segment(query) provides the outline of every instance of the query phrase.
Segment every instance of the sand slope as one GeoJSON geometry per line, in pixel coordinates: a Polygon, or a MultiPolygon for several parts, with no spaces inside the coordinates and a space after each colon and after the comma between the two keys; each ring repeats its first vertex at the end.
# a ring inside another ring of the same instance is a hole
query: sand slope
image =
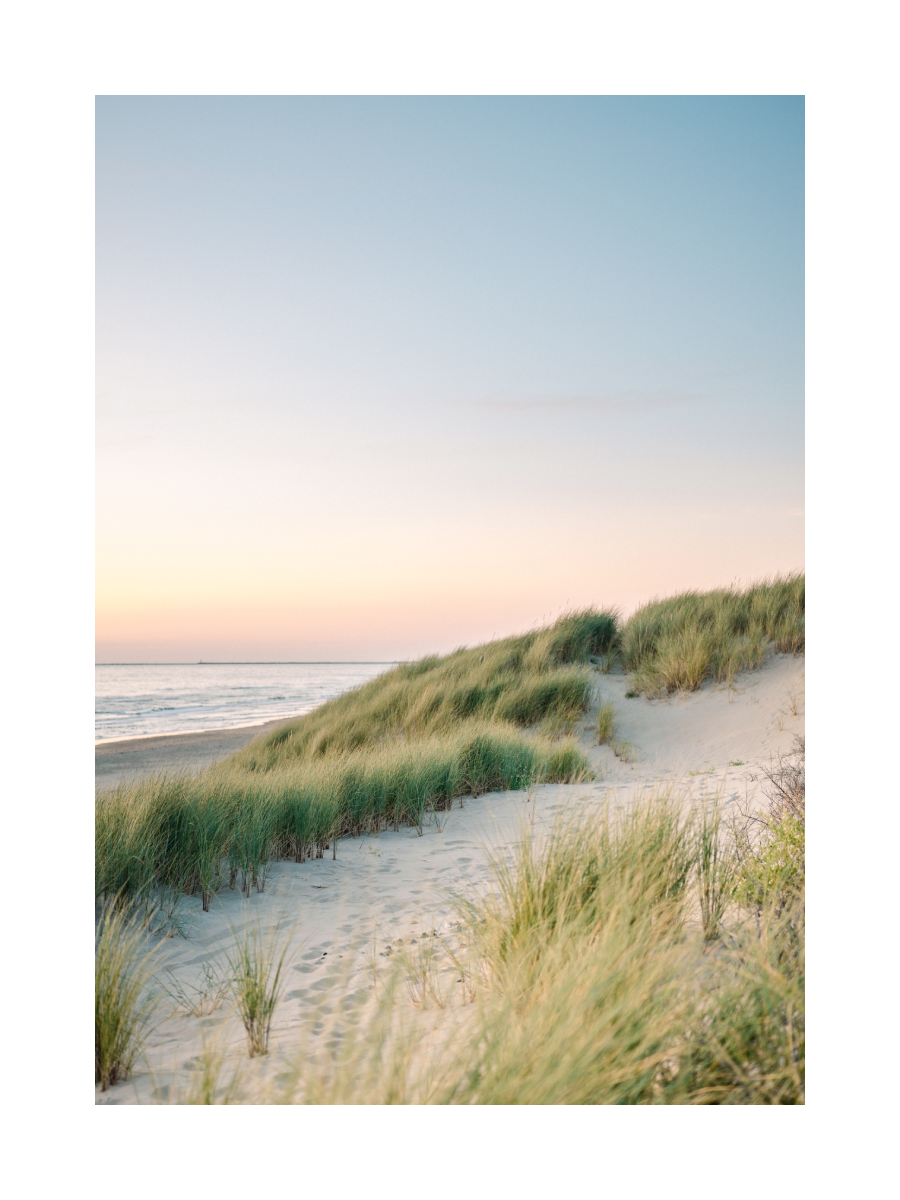
{"type": "MultiPolygon", "coordinates": [[[[140,1063],[132,1080],[97,1095],[98,1103],[166,1102],[186,1096],[204,1038],[219,1039],[248,1081],[273,1073],[296,1045],[299,1029],[313,1010],[326,1017],[348,992],[360,1003],[369,1003],[375,973],[404,945],[436,937],[452,944],[454,913],[449,893],[469,893],[489,888],[489,856],[509,850],[530,807],[524,792],[503,792],[457,802],[442,830],[426,825],[421,836],[411,829],[338,842],[336,860],[273,864],[264,893],[246,898],[226,888],[214,900],[210,914],[202,914],[199,897],[185,899],[179,908],[188,936],[167,938],[160,953],[162,963],[185,988],[197,983],[205,964],[221,971],[235,934],[253,924],[290,936],[284,997],[276,1013],[269,1059],[247,1060],[243,1027],[226,1004],[206,1017],[176,1016],[163,1020],[149,1040],[146,1063],[140,1063]]],[[[625,698],[628,682],[624,675],[597,676],[597,694],[615,703],[620,738],[634,745],[634,761],[618,759],[610,748],[596,746],[596,705],[580,725],[579,737],[599,777],[581,785],[549,785],[534,790],[534,828],[545,827],[566,804],[595,804],[610,796],[623,805],[647,787],[676,784],[698,797],[723,789],[730,802],[753,803],[758,770],[804,732],[804,659],[775,655],[758,671],[741,676],[734,690],[708,683],[699,692],[662,701],[625,698]]],[[[442,985],[451,1000],[458,975],[444,955],[442,985]]]]}

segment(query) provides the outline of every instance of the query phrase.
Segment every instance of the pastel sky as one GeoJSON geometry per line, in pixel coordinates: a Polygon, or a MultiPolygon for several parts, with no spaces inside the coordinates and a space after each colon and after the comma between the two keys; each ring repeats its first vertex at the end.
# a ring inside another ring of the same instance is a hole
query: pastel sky
{"type": "Polygon", "coordinates": [[[625,612],[654,595],[803,567],[804,107],[800,97],[507,98],[105,97],[97,101],[97,660],[103,662],[381,660],[410,657],[527,628],[572,606],[615,604],[625,612]]]}

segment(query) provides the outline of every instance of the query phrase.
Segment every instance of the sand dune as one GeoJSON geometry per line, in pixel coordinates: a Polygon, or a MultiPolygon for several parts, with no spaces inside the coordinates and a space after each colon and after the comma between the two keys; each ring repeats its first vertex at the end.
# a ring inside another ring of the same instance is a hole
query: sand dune
{"type": "MultiPolygon", "coordinates": [[[[482,891],[490,886],[489,857],[513,845],[522,819],[530,810],[525,792],[504,792],[456,802],[442,829],[426,825],[421,836],[413,829],[339,841],[336,856],[299,864],[274,863],[263,893],[246,898],[226,888],[215,897],[210,913],[203,914],[199,897],[185,898],[180,907],[188,937],[168,938],[161,953],[174,978],[187,988],[196,983],[205,963],[220,970],[236,933],[254,924],[292,934],[286,969],[288,981],[275,1017],[269,1058],[247,1060],[243,1027],[226,1004],[206,1017],[172,1016],[160,1022],[132,1079],[96,1096],[101,1104],[146,1103],[185,1096],[204,1037],[219,1039],[249,1081],[278,1069],[279,1058],[296,1044],[299,1028],[313,1009],[326,1016],[348,992],[364,1005],[372,995],[374,969],[397,953],[399,939],[454,939],[454,913],[449,894],[482,891]]],[[[596,703],[581,723],[578,736],[599,777],[588,784],[541,786],[533,794],[535,828],[544,827],[568,804],[596,804],[610,796],[623,805],[646,788],[675,784],[699,798],[723,788],[730,803],[754,803],[757,772],[804,731],[804,659],[775,655],[757,671],[739,677],[734,691],[708,682],[700,691],[658,702],[624,696],[629,683],[623,675],[597,676],[597,692],[615,704],[619,738],[634,747],[629,761],[596,744],[596,703]]],[[[169,766],[198,766],[235,749],[260,729],[138,740],[156,745],[141,747],[132,742],[98,747],[97,783],[107,785],[127,773],[169,766]]],[[[445,957],[443,987],[451,998],[457,974],[445,957]]]]}

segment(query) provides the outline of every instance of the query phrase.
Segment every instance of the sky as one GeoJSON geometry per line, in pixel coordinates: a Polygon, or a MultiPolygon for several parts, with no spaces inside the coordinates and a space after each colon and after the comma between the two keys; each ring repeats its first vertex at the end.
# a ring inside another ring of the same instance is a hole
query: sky
{"type": "Polygon", "coordinates": [[[804,565],[804,104],[800,97],[100,97],[97,101],[97,578],[97,662],[395,660],[518,632],[590,603],[628,611],[654,596],[751,580],[804,565]]]}

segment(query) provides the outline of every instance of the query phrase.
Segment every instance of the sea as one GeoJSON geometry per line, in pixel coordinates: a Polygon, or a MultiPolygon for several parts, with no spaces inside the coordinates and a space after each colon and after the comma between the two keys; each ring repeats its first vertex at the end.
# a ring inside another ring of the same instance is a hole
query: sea
{"type": "Polygon", "coordinates": [[[98,664],[95,668],[95,742],[135,737],[242,727],[302,714],[390,669],[395,663],[339,663],[208,663],[186,664],[98,664]]]}

